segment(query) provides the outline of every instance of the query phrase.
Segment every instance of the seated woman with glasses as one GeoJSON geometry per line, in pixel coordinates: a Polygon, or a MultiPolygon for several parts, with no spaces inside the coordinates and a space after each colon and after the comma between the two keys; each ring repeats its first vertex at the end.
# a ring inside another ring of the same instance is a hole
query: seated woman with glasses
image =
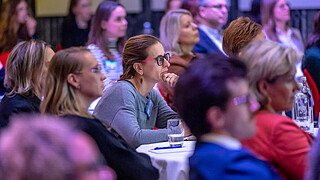
{"type": "Polygon", "coordinates": [[[177,83],[178,76],[172,73],[168,73],[170,55],[164,51],[164,49],[160,42],[156,37],[149,35],[141,35],[132,37],[126,42],[123,54],[123,74],[120,76],[120,80],[109,87],[98,103],[94,111],[94,115],[108,124],[125,140],[136,149],[139,145],[164,141],[168,141],[168,133],[167,129],[161,129],[166,127],[167,120],[177,118],[177,114],[168,106],[157,90],[153,89],[156,83],[163,81],[173,87],[177,83]],[[155,126],[160,129],[154,130],[155,126]]]}
{"type": "Polygon", "coordinates": [[[275,42],[263,40],[251,43],[241,51],[241,58],[248,68],[248,78],[250,87],[260,104],[260,109],[254,115],[256,122],[257,133],[253,138],[243,141],[243,145],[251,149],[263,159],[271,163],[276,168],[283,179],[303,179],[304,173],[306,168],[307,158],[312,140],[311,136],[305,132],[289,117],[278,114],[278,112],[292,110],[296,93],[299,89],[299,86],[295,79],[295,65],[301,58],[302,54],[289,47],[284,47],[275,42]]]}
{"type": "MultiPolygon", "coordinates": [[[[158,179],[158,171],[152,165],[150,159],[147,155],[138,153],[122,139],[116,136],[105,127],[101,121],[88,113],[88,108],[91,102],[103,94],[104,85],[103,81],[106,77],[102,72],[99,64],[90,51],[83,47],[78,47],[61,50],[53,57],[49,66],[44,99],[41,105],[41,112],[61,116],[67,121],[69,121],[76,126],[76,128],[87,133],[94,139],[107,162],[109,166],[113,168],[117,174],[118,179],[132,179],[141,180],[158,179]]],[[[113,107],[113,104],[108,104],[109,108],[113,107]]]]}

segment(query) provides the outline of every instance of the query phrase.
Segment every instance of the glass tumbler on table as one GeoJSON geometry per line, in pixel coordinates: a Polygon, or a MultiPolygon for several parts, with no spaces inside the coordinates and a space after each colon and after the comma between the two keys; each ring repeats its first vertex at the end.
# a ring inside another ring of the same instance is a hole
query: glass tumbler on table
{"type": "Polygon", "coordinates": [[[170,146],[182,146],[184,138],[184,129],[183,124],[181,119],[171,119],[167,121],[167,128],[169,132],[168,133],[168,137],[170,146]]]}

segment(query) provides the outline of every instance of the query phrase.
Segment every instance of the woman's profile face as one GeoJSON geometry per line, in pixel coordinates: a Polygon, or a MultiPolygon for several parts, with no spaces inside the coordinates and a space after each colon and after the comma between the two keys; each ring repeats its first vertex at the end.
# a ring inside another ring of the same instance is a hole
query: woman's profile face
{"type": "Polygon", "coordinates": [[[110,17],[108,21],[102,21],[102,29],[104,29],[106,33],[106,36],[110,39],[117,39],[125,36],[126,34],[127,26],[126,13],[125,9],[121,6],[117,6],[112,12],[110,17]]]}
{"type": "Polygon", "coordinates": [[[82,19],[80,20],[89,21],[91,18],[92,13],[91,6],[91,0],[79,0],[76,6],[74,7],[73,7],[72,11],[76,17],[82,19]]]}
{"type": "Polygon", "coordinates": [[[286,1],[287,0],[278,0],[276,4],[275,3],[274,12],[274,17],[276,21],[282,21],[286,22],[290,20],[290,10],[288,5],[286,1]]]}
{"type": "Polygon", "coordinates": [[[93,100],[103,95],[104,84],[103,81],[106,77],[101,71],[101,69],[97,61],[93,55],[89,52],[85,52],[84,51],[82,60],[83,62],[83,68],[77,76],[79,79],[79,83],[80,87],[79,91],[81,95],[88,98],[93,100]]]}
{"type": "Polygon", "coordinates": [[[17,21],[19,24],[24,24],[26,21],[28,17],[28,7],[26,2],[24,1],[19,1],[21,2],[17,5],[16,9],[16,13],[17,21]]]}
{"type": "Polygon", "coordinates": [[[165,52],[163,47],[161,43],[159,42],[151,46],[147,49],[147,53],[148,55],[146,59],[153,59],[155,60],[144,62],[142,63],[143,69],[143,77],[150,82],[155,83],[162,81],[163,77],[163,75],[167,73],[169,68],[170,64],[167,60],[164,60],[163,64],[160,66],[158,65],[156,60],[155,58],[159,56],[164,56],[165,52]]]}
{"type": "Polygon", "coordinates": [[[275,110],[275,112],[283,111],[287,111],[292,109],[294,102],[296,92],[299,90],[299,86],[296,80],[295,79],[295,71],[291,72],[289,72],[283,75],[278,77],[274,83],[268,83],[268,90],[267,88],[268,97],[270,100],[269,104],[271,108],[275,110]]]}
{"type": "Polygon", "coordinates": [[[180,33],[178,41],[180,45],[191,45],[193,46],[199,42],[199,38],[198,27],[193,21],[193,18],[189,15],[185,14],[180,17],[180,33]]]}

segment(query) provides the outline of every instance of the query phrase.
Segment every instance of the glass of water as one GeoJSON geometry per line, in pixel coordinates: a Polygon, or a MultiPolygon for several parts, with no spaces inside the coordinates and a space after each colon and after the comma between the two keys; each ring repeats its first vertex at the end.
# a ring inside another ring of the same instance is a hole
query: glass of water
{"type": "Polygon", "coordinates": [[[184,138],[184,129],[183,124],[181,119],[171,119],[167,121],[167,125],[168,133],[169,142],[170,146],[182,146],[184,138]]]}

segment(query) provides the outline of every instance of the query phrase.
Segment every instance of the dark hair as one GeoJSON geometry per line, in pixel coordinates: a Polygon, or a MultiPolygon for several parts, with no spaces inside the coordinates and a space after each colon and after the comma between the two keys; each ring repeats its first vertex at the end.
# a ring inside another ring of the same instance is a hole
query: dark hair
{"type": "Polygon", "coordinates": [[[174,103],[177,108],[179,113],[190,129],[193,134],[198,138],[207,133],[210,132],[211,127],[206,118],[206,114],[208,109],[213,106],[216,106],[224,110],[226,109],[226,104],[230,97],[230,91],[226,85],[227,81],[237,78],[246,78],[247,69],[244,63],[235,58],[229,58],[222,55],[214,54],[210,54],[198,59],[196,59],[192,65],[181,75],[175,87],[175,99],[174,103]]]}
{"type": "Polygon", "coordinates": [[[149,47],[157,43],[161,43],[159,39],[151,35],[138,35],[133,37],[129,38],[125,45],[123,52],[123,57],[122,61],[123,69],[123,73],[120,77],[120,81],[121,80],[129,79],[135,75],[135,71],[132,65],[146,59],[148,57],[147,50],[149,47]]]}
{"type": "Polygon", "coordinates": [[[229,26],[225,29],[223,39],[223,49],[226,54],[230,56],[234,55],[238,55],[238,54],[242,48],[251,42],[258,34],[262,32],[262,26],[249,19],[248,17],[239,17],[239,18],[231,22],[229,26]]]}
{"type": "MultiPolygon", "coordinates": [[[[101,27],[101,23],[104,19],[104,21],[108,21],[111,16],[112,12],[119,6],[124,7],[123,5],[117,2],[109,1],[104,0],[106,1],[101,2],[97,8],[97,9],[92,19],[91,26],[91,27],[88,40],[87,45],[92,44],[94,44],[98,46],[109,60],[114,60],[114,56],[110,53],[109,48],[108,42],[105,39],[103,35],[103,30],[101,27]]],[[[117,44],[117,49],[120,54],[122,53],[122,50],[125,43],[126,37],[122,37],[118,39],[117,44]]]]}
{"type": "Polygon", "coordinates": [[[320,11],[317,11],[319,12],[315,15],[314,20],[313,32],[310,35],[307,41],[306,45],[306,49],[311,47],[312,46],[316,44],[316,45],[320,47],[320,40],[319,42],[320,38],[320,11]]]}
{"type": "Polygon", "coordinates": [[[74,18],[75,16],[75,15],[72,10],[79,2],[81,0],[70,0],[69,8],[68,15],[67,17],[70,18],[74,18]]]}

